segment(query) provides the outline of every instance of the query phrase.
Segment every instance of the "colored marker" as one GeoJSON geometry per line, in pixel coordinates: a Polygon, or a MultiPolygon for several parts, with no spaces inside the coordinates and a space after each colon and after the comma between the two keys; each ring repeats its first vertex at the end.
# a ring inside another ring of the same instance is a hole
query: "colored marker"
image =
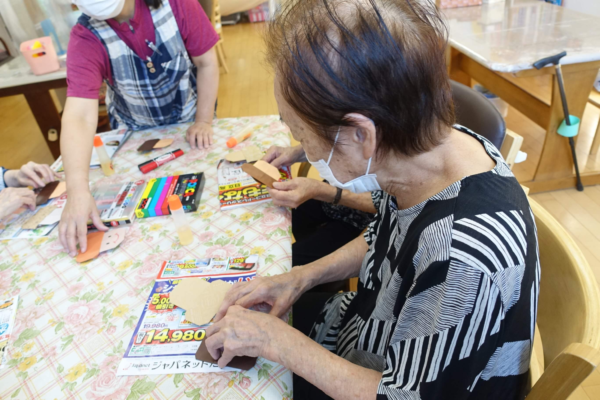
{"type": "Polygon", "coordinates": [[[158,187],[152,200],[149,207],[149,217],[153,217],[157,216],[156,212],[157,206],[159,200],[162,195],[162,192],[166,182],[166,178],[162,178],[156,183],[158,183],[158,187]]]}
{"type": "Polygon", "coordinates": [[[160,156],[139,165],[138,166],[139,170],[144,174],[148,173],[157,168],[183,155],[185,153],[180,149],[178,149],[160,156]]]}
{"type": "Polygon", "coordinates": [[[172,180],[174,178],[171,176],[167,178],[163,178],[163,180],[166,180],[163,187],[160,197],[159,197],[155,207],[155,214],[156,216],[160,216],[165,215],[162,210],[163,201],[164,202],[172,180]]]}

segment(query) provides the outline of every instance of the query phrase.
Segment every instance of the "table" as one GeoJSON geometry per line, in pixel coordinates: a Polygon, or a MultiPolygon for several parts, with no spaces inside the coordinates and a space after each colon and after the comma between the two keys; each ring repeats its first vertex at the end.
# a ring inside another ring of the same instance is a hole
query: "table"
{"type": "MultiPolygon", "coordinates": [[[[595,77],[600,67],[600,18],[587,15],[537,0],[508,0],[504,2],[473,7],[449,9],[443,11],[450,30],[449,43],[448,66],[451,79],[470,85],[473,78],[547,131],[541,156],[533,180],[521,183],[535,192],[553,190],[575,186],[574,169],[568,141],[555,132],[564,118],[553,66],[538,70],[533,69],[532,63],[540,59],[566,50],[568,55],[562,60],[567,99],[570,113],[581,118],[595,77]],[[518,78],[552,74],[552,95],[549,103],[529,93],[518,85],[518,78]]],[[[600,184],[600,171],[583,174],[582,179],[584,185],[600,184]]]]}
{"type": "Polygon", "coordinates": [[[19,55],[9,62],[0,67],[0,97],[10,96],[23,94],[24,95],[53,156],[57,159],[60,154],[60,144],[59,137],[61,129],[61,118],[49,90],[67,87],[66,76],[66,67],[62,67],[59,71],[39,76],[33,74],[23,56],[19,55]]]}
{"type": "Polygon", "coordinates": [[[269,203],[220,212],[215,167],[227,151],[225,140],[248,123],[258,123],[262,130],[245,143],[257,145],[265,150],[272,145],[290,146],[289,131],[279,120],[279,116],[215,120],[213,124],[217,141],[211,149],[191,151],[185,139],[186,124],[135,133],[117,154],[114,163],[116,174],[109,178],[102,176],[100,170],[91,171],[92,182],[117,182],[142,178],[136,165],[154,156],[139,155],[135,149],[145,140],[158,137],[175,138],[174,144],[164,151],[181,148],[186,154],[142,177],[147,179],[189,172],[205,171],[207,180],[198,212],[189,215],[195,238],[194,244],[184,248],[180,246],[170,217],[149,218],[135,221],[128,236],[119,247],[86,264],[79,264],[65,254],[58,240],[56,228],[47,239],[0,241],[0,299],[19,294],[21,300],[18,310],[13,343],[9,344],[10,369],[0,370],[0,398],[24,399],[29,398],[126,399],[222,398],[233,399],[292,399],[292,372],[279,365],[260,358],[254,369],[246,372],[235,372],[117,377],[115,371],[143,308],[161,262],[170,259],[216,257],[255,254],[262,256],[258,275],[280,274],[291,269],[291,212],[269,203]]]}

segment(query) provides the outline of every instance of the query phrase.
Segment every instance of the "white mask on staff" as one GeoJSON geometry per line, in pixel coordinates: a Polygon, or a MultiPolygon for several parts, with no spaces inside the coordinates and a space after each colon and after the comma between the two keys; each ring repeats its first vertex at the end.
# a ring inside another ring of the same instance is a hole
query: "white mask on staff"
{"type": "Polygon", "coordinates": [[[73,0],[73,3],[85,14],[97,20],[105,20],[113,18],[120,14],[123,9],[126,0],[73,0]]]}

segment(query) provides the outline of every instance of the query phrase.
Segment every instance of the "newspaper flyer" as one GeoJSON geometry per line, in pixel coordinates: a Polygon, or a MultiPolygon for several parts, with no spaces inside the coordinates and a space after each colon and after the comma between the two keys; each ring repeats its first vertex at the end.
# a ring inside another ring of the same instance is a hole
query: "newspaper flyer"
{"type": "Polygon", "coordinates": [[[13,213],[0,221],[0,240],[30,238],[37,238],[47,236],[58,224],[58,222],[48,225],[39,226],[36,229],[30,230],[21,229],[22,225],[37,212],[40,208],[53,203],[49,202],[48,204],[38,207],[33,211],[23,207],[17,210],[13,213]]]}
{"type": "MultiPolygon", "coordinates": [[[[130,137],[133,131],[123,128],[124,129],[119,129],[101,133],[97,133],[96,136],[100,136],[102,139],[108,156],[112,159],[116,153],[130,137]]],[[[95,149],[93,149],[90,161],[90,169],[96,169],[100,168],[100,163],[95,149]]],[[[52,164],[51,169],[57,172],[64,172],[64,168],[61,156],[52,164]]]]}
{"type": "Polygon", "coordinates": [[[16,311],[18,304],[18,295],[10,299],[4,301],[0,300],[0,370],[6,366],[6,348],[9,342],[15,321],[16,311]]]}
{"type": "MultiPolygon", "coordinates": [[[[242,166],[245,162],[240,162],[234,163],[223,160],[218,164],[218,174],[219,196],[220,206],[223,211],[247,205],[259,204],[270,201],[271,198],[266,186],[258,182],[253,178],[242,170],[242,166]]],[[[291,172],[289,167],[283,167],[279,170],[283,181],[291,179],[291,172]]]]}
{"type": "Polygon", "coordinates": [[[242,275],[252,270],[255,270],[258,266],[259,256],[256,254],[248,257],[217,259],[219,258],[200,259],[164,261],[158,274],[157,279],[174,279],[190,277],[200,277],[210,275],[214,277],[221,276],[229,276],[242,275]]]}
{"type": "MultiPolygon", "coordinates": [[[[182,279],[157,279],[147,301],[143,311],[117,370],[118,376],[210,372],[221,371],[217,365],[201,361],[195,360],[195,354],[205,336],[205,329],[209,324],[201,326],[195,325],[186,320],[184,310],[170,303],[169,294],[182,279]]],[[[247,281],[255,278],[256,272],[241,274],[202,275],[209,282],[219,279],[231,283],[247,281]]]]}

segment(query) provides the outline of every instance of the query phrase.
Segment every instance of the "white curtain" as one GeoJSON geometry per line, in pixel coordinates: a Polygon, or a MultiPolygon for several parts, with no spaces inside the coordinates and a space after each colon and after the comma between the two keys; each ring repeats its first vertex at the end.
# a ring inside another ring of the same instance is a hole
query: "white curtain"
{"type": "Polygon", "coordinates": [[[79,12],[73,12],[71,8],[71,0],[0,0],[0,13],[17,49],[21,43],[45,35],[42,25],[43,21],[46,27],[50,25],[54,28],[57,38],[53,37],[54,40],[58,39],[59,43],[55,43],[58,52],[59,47],[66,50],[68,43],[70,31],[76,22],[79,12]]]}

